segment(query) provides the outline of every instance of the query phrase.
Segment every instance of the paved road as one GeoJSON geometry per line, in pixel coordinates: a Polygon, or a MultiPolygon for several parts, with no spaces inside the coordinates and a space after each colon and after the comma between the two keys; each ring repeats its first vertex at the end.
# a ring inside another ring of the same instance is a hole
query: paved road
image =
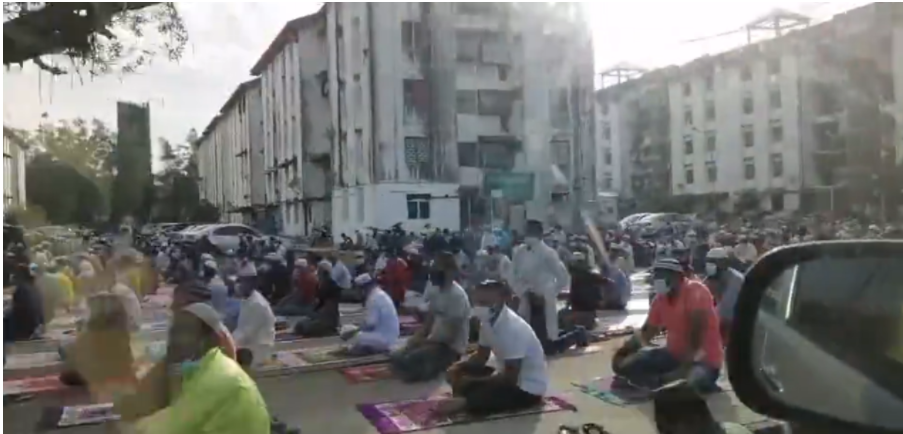
{"type": "MultiPolygon", "coordinates": [[[[259,379],[259,385],[274,415],[307,433],[373,434],[378,432],[356,411],[355,404],[417,398],[448,388],[440,381],[416,385],[407,385],[391,380],[360,384],[349,384],[336,370],[290,376],[259,379]]],[[[603,344],[603,351],[579,356],[560,358],[550,361],[551,390],[562,394],[579,409],[576,413],[566,412],[449,427],[422,433],[495,434],[499,432],[556,433],[559,425],[593,422],[603,425],[612,433],[641,434],[655,432],[651,405],[646,404],[623,408],[610,405],[578,392],[571,384],[610,374],[610,357],[620,344],[620,339],[603,344]]],[[[25,433],[32,432],[44,406],[65,403],[62,397],[44,396],[32,401],[5,407],[4,428],[13,433],[25,433]]],[[[732,394],[726,393],[709,397],[710,406],[719,420],[746,423],[761,421],[763,417],[745,409],[732,394]]],[[[638,288],[631,306],[639,312],[622,320],[642,323],[642,300],[649,299],[643,288],[638,288]]],[[[71,428],[54,432],[70,434],[107,433],[109,428],[101,426],[71,428]]]]}

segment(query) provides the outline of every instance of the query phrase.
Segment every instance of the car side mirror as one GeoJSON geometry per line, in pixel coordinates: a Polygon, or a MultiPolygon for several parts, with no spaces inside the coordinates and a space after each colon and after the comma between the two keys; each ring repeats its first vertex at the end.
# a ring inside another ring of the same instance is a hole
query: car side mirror
{"type": "Polygon", "coordinates": [[[727,354],[729,378],[739,399],[753,411],[778,419],[803,425],[815,432],[903,433],[903,241],[882,240],[805,243],[773,250],[759,260],[747,273],[739,296],[727,354]]]}

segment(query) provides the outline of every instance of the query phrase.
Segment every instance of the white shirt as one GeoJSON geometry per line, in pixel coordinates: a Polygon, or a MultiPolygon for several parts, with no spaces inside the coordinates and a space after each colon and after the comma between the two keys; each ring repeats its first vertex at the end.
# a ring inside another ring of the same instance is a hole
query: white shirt
{"type": "Polygon", "coordinates": [[[341,260],[337,260],[333,265],[331,273],[331,277],[338,286],[343,289],[350,289],[352,285],[352,277],[348,269],[341,260]]]}
{"type": "Polygon", "coordinates": [[[236,328],[233,334],[233,338],[237,349],[246,348],[252,352],[254,360],[253,364],[256,365],[269,357],[275,342],[275,327],[276,319],[268,302],[256,289],[247,299],[242,301],[236,328]]]}
{"type": "Polygon", "coordinates": [[[481,321],[479,340],[479,346],[490,348],[499,364],[499,369],[504,369],[504,361],[521,360],[521,367],[517,386],[530,394],[542,396],[546,393],[549,383],[546,360],[542,346],[534,331],[526,321],[507,307],[503,307],[502,311],[493,323],[481,321]]]}
{"type": "Polygon", "coordinates": [[[530,248],[525,245],[518,246],[515,250],[513,256],[513,278],[514,284],[512,288],[517,295],[521,296],[529,291],[539,295],[557,295],[561,290],[570,286],[570,275],[555,250],[541,241],[534,247],[530,248]]]}
{"type": "Polygon", "coordinates": [[[758,258],[758,253],[754,245],[750,243],[740,243],[735,246],[734,251],[734,255],[740,260],[744,262],[755,262],[758,258]]]}
{"type": "Polygon", "coordinates": [[[370,291],[365,302],[365,320],[359,337],[362,344],[381,349],[389,349],[396,344],[400,336],[400,321],[392,299],[387,293],[377,286],[370,291]]]}

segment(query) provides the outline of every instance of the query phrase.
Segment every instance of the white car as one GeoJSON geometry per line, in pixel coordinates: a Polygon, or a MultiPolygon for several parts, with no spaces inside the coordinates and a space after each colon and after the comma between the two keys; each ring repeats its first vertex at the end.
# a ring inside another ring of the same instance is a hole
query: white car
{"type": "Polygon", "coordinates": [[[180,232],[178,236],[179,240],[184,241],[196,241],[206,237],[213,245],[223,251],[232,250],[237,252],[242,236],[249,235],[255,238],[259,238],[263,236],[259,231],[251,227],[240,224],[209,224],[190,227],[180,232]]]}

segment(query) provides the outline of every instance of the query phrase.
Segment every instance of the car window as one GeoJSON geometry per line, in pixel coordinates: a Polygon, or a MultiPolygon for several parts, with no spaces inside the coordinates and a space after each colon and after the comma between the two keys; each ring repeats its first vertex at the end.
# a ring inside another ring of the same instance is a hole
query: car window
{"type": "Polygon", "coordinates": [[[903,400],[903,338],[903,261],[899,258],[864,258],[822,259],[802,264],[797,275],[798,282],[794,294],[788,324],[825,351],[833,355],[903,400]]]}
{"type": "Polygon", "coordinates": [[[214,235],[219,236],[234,236],[244,233],[242,232],[243,228],[242,227],[234,226],[224,226],[214,230],[214,235]]]}

